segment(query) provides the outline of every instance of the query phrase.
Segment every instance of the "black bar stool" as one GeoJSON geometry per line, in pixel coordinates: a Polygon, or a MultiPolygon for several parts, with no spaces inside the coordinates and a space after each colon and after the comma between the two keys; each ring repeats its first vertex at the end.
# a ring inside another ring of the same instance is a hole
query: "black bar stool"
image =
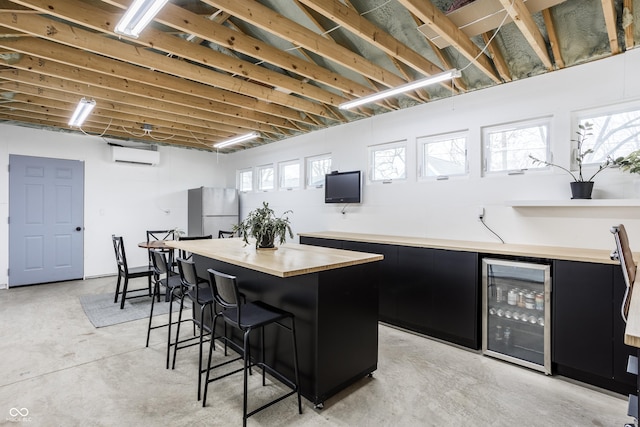
{"type": "Polygon", "coordinates": [[[200,278],[197,275],[195,264],[191,261],[186,260],[182,258],[177,259],[180,276],[183,286],[186,291],[182,293],[178,322],[176,330],[176,341],[174,347],[172,369],[175,368],[177,354],[177,350],[189,347],[198,344],[199,348],[198,391],[197,395],[198,401],[201,399],[201,391],[202,375],[205,371],[202,367],[202,347],[204,339],[204,331],[211,332],[211,327],[204,322],[204,311],[208,308],[210,315],[210,319],[214,320],[214,298],[208,280],[200,278]],[[191,319],[184,319],[193,321],[194,325],[199,328],[199,336],[195,336],[180,340],[180,324],[182,321],[182,312],[185,297],[191,300],[194,312],[191,319]],[[196,316],[195,308],[197,304],[200,308],[199,316],[196,316]],[[194,342],[196,338],[198,341],[194,342]]]}
{"type": "Polygon", "coordinates": [[[172,305],[174,300],[178,299],[182,303],[183,286],[179,276],[171,271],[168,264],[167,259],[162,251],[158,250],[150,250],[153,267],[155,273],[153,277],[154,286],[149,318],[146,342],[146,347],[148,347],[151,330],[164,327],[168,327],[167,349],[166,360],[166,368],[169,369],[170,351],[171,347],[176,344],[172,341],[171,326],[179,322],[172,322],[172,305]],[[156,299],[160,302],[161,288],[165,288],[166,295],[168,295],[169,309],[169,317],[167,323],[152,326],[152,322],[154,307],[156,299]],[[166,277],[162,278],[163,274],[166,277]]]}
{"type": "Polygon", "coordinates": [[[215,315],[212,328],[215,332],[217,318],[221,316],[224,321],[225,329],[227,324],[240,330],[243,334],[243,346],[241,357],[244,363],[242,368],[218,376],[210,380],[211,371],[232,361],[226,361],[211,367],[212,354],[215,340],[211,338],[203,400],[203,407],[206,406],[208,384],[237,372],[244,371],[243,410],[243,426],[246,426],[247,418],[264,409],[292,395],[297,394],[299,414],[302,410],[299,383],[297,348],[295,328],[295,318],[293,314],[262,302],[241,303],[236,277],[209,269],[211,290],[216,303],[221,307],[221,311],[215,315]],[[271,324],[276,324],[291,332],[293,349],[294,382],[287,378],[265,363],[264,327],[271,324]],[[263,386],[266,385],[265,378],[265,370],[284,384],[290,387],[291,391],[278,397],[250,412],[247,411],[247,398],[248,382],[247,373],[252,366],[262,367],[262,376],[263,386]],[[261,329],[261,360],[252,362],[250,353],[249,336],[254,329],[261,329]],[[287,319],[290,327],[284,323],[287,319]]]}

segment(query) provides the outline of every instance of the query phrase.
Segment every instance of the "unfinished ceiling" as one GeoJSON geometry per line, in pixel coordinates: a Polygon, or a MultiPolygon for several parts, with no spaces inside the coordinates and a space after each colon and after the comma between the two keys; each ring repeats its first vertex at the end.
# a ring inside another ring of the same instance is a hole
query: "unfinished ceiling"
{"type": "Polygon", "coordinates": [[[640,7],[640,0],[283,0],[171,0],[137,40],[116,36],[112,30],[132,0],[0,0],[0,123],[88,133],[114,143],[135,141],[211,150],[214,143],[256,130],[260,138],[221,151],[244,149],[347,122],[600,59],[633,48],[640,38],[639,23],[633,12],[640,7]],[[461,77],[351,110],[338,109],[341,103],[454,68],[462,70],[461,77]],[[81,97],[96,99],[97,105],[81,130],[68,128],[67,121],[81,97]]]}

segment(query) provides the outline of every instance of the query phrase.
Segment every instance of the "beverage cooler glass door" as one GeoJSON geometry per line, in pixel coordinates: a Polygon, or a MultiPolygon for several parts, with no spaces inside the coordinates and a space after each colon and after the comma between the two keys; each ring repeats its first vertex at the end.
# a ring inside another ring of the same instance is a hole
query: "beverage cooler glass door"
{"type": "Polygon", "coordinates": [[[550,265],[492,259],[483,259],[482,265],[483,271],[483,340],[482,344],[483,354],[528,367],[551,375],[550,322],[550,294],[551,290],[550,265]]]}

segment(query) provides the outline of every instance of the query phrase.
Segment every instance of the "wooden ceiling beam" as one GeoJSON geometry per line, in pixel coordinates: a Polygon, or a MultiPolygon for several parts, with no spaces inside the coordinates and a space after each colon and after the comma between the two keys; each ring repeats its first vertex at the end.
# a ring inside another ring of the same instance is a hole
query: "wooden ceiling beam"
{"type": "MultiPolygon", "coordinates": [[[[125,123],[130,127],[142,129],[143,125],[151,125],[156,130],[168,135],[173,134],[188,138],[195,138],[212,143],[217,139],[221,139],[229,136],[215,130],[186,125],[172,121],[168,121],[157,118],[151,118],[142,114],[125,113],[114,109],[107,108],[102,104],[95,107],[91,114],[97,122],[100,117],[104,119],[104,124],[108,125],[110,120],[115,120],[119,123],[125,123]]],[[[69,119],[77,104],[77,97],[67,96],[63,93],[53,90],[42,91],[40,95],[25,92],[35,92],[31,90],[25,90],[28,85],[18,84],[15,88],[20,92],[16,92],[10,100],[31,105],[36,108],[56,109],[60,111],[65,111],[65,116],[69,119]]]]}
{"type": "MultiPolygon", "coordinates": [[[[335,94],[310,84],[247,61],[241,60],[149,27],[135,40],[135,44],[140,44],[166,53],[177,57],[184,58],[207,67],[212,67],[241,77],[241,82],[250,79],[263,83],[271,89],[278,87],[307,98],[323,103],[340,103],[347,100],[335,94]]],[[[40,11],[111,35],[117,19],[115,15],[93,6],[84,4],[81,11],[76,1],[64,0],[57,0],[55,7],[51,7],[47,0],[13,0],[19,3],[36,9],[40,11]]],[[[169,4],[161,13],[171,16],[171,23],[180,22],[184,28],[184,22],[201,22],[200,27],[211,28],[214,24],[209,20],[190,13],[183,9],[169,4]],[[177,18],[172,16],[170,12],[177,14],[177,18]]],[[[283,94],[271,94],[271,100],[280,104],[288,97],[283,94]]],[[[119,2],[122,8],[127,8],[130,2],[119,2]]],[[[256,55],[255,45],[253,50],[250,54],[256,55]]],[[[225,77],[231,85],[230,77],[225,77]]],[[[109,4],[116,4],[114,0],[109,4]]]]}
{"type": "Polygon", "coordinates": [[[359,73],[387,87],[394,87],[407,83],[404,79],[367,60],[361,56],[314,32],[299,24],[288,19],[258,2],[251,0],[202,0],[203,2],[223,10],[234,16],[290,42],[337,63],[351,70],[359,73]]]}
{"type": "Polygon", "coordinates": [[[224,124],[255,128],[253,123],[291,127],[290,122],[284,119],[259,113],[244,110],[221,103],[192,95],[152,86],[109,74],[105,75],[94,71],[89,71],[88,67],[83,66],[86,60],[94,65],[98,62],[110,61],[104,58],[90,58],[93,54],[66,47],[63,51],[57,50],[54,43],[42,40],[35,40],[31,41],[15,39],[13,40],[0,40],[0,45],[27,54],[18,61],[14,61],[12,66],[16,68],[37,70],[45,74],[96,86],[109,88],[123,93],[142,96],[152,100],[160,99],[177,105],[171,109],[186,107],[199,109],[210,113],[214,111],[218,113],[214,121],[224,124]],[[64,59],[65,63],[56,62],[60,59],[64,59]],[[32,54],[38,58],[31,57],[32,54]]]}
{"type": "Polygon", "coordinates": [[[546,43],[537,25],[533,19],[530,12],[524,4],[523,0],[499,0],[502,5],[521,32],[540,60],[548,70],[553,70],[553,65],[547,51],[546,43]]]}
{"type": "Polygon", "coordinates": [[[551,47],[553,55],[556,68],[559,69],[565,68],[565,64],[561,52],[560,47],[559,40],[551,12],[549,8],[542,10],[542,14],[549,39],[549,43],[551,47]]]}
{"type": "Polygon", "coordinates": [[[398,0],[398,2],[404,6],[419,19],[427,24],[434,31],[438,34],[457,50],[475,66],[496,83],[503,83],[494,70],[493,66],[487,56],[483,55],[481,49],[476,46],[470,38],[466,35],[442,12],[434,5],[430,1],[418,0],[398,0]]]}
{"type": "MultiPolygon", "coordinates": [[[[225,26],[194,15],[179,7],[168,3],[156,17],[156,21],[189,34],[194,34],[200,38],[277,66],[288,71],[318,82],[322,84],[356,96],[363,96],[373,93],[370,89],[327,69],[310,62],[290,53],[276,48],[264,42],[229,28],[225,26]]],[[[119,0],[118,4],[126,4],[126,2],[119,0]]]]}
{"type": "MultiPolygon", "coordinates": [[[[32,34],[46,39],[136,65],[234,92],[248,95],[265,102],[270,102],[321,116],[326,113],[320,104],[298,97],[291,96],[264,86],[248,82],[208,68],[177,59],[121,41],[110,39],[96,33],[81,29],[59,21],[55,21],[31,14],[7,14],[0,11],[0,24],[32,34]]],[[[172,39],[185,49],[191,50],[196,46],[172,36],[165,35],[156,30],[148,29],[145,34],[152,32],[167,43],[172,39]]],[[[75,4],[68,6],[66,0],[60,3],[66,5],[71,11],[65,9],[68,20],[81,20],[73,15],[75,4]]],[[[39,0],[30,0],[30,3],[39,3],[39,0]]],[[[166,52],[166,48],[160,46],[157,48],[166,52]]],[[[55,11],[62,7],[56,3],[55,11]]],[[[242,69],[237,70],[242,75],[242,69]]],[[[177,46],[174,50],[181,50],[177,46]]]]}
{"type": "MultiPolygon", "coordinates": [[[[232,136],[248,131],[245,129],[226,125],[218,124],[207,119],[194,114],[178,114],[174,112],[168,112],[162,109],[162,104],[151,103],[144,100],[138,101],[137,96],[130,99],[120,96],[110,96],[111,90],[93,87],[39,74],[21,70],[5,70],[0,72],[0,78],[20,84],[24,83],[33,87],[32,94],[42,96],[48,89],[65,92],[67,96],[71,97],[67,102],[77,102],[79,98],[83,96],[93,98],[108,105],[111,109],[136,115],[142,109],[146,109],[145,116],[151,119],[156,118],[167,121],[179,121],[184,124],[219,132],[226,137],[232,136]]],[[[9,91],[25,91],[19,87],[14,88],[9,84],[4,84],[3,89],[9,91]]]]}
{"type": "MultiPolygon", "coordinates": [[[[65,132],[80,134],[88,134],[88,136],[92,136],[104,138],[109,137],[116,137],[122,140],[131,140],[140,141],[152,144],[179,145],[186,147],[211,150],[211,147],[206,147],[201,144],[177,139],[172,143],[158,141],[148,136],[143,136],[136,138],[126,132],[114,130],[109,135],[101,136],[102,131],[105,130],[100,126],[89,122],[81,128],[84,132],[79,130],[75,131],[66,129],[65,132]],[[94,133],[94,135],[89,134],[94,133]]],[[[6,109],[0,109],[0,119],[10,120],[33,125],[40,127],[52,127],[64,129],[66,124],[54,116],[38,114],[17,110],[6,109]]]]}
{"type": "Polygon", "coordinates": [[[496,68],[500,76],[504,81],[508,82],[512,80],[511,74],[507,64],[502,54],[498,48],[493,42],[495,38],[493,37],[495,33],[493,31],[489,31],[482,34],[483,41],[487,47],[487,51],[491,57],[496,68]]]}
{"type": "Polygon", "coordinates": [[[613,0],[601,0],[602,8],[607,32],[611,51],[612,56],[621,52],[620,45],[619,46],[617,31],[615,1],[613,0]]]}
{"type": "Polygon", "coordinates": [[[286,123],[291,120],[313,125],[309,120],[301,117],[300,112],[283,107],[268,104],[243,95],[233,93],[176,77],[132,65],[46,40],[38,39],[19,38],[0,40],[0,46],[6,46],[16,52],[23,51],[41,57],[52,58],[56,61],[63,62],[68,65],[94,71],[115,78],[124,79],[128,82],[138,82],[147,86],[169,90],[190,97],[198,97],[211,102],[210,109],[224,115],[243,118],[269,124],[273,123],[286,127],[286,123]]]}
{"type": "Polygon", "coordinates": [[[623,26],[625,37],[625,49],[628,50],[634,48],[635,44],[634,33],[633,4],[633,0],[623,0],[623,26]]]}
{"type": "MultiPolygon", "coordinates": [[[[335,0],[297,0],[331,20],[372,45],[381,50],[391,57],[414,69],[425,76],[434,75],[445,71],[421,55],[363,17],[354,9],[346,6],[335,0]]],[[[443,82],[444,86],[451,90],[451,83],[443,82]]]]}
{"type": "MultiPolygon", "coordinates": [[[[103,131],[113,130],[126,133],[135,138],[145,136],[142,126],[137,123],[126,120],[111,119],[101,115],[94,110],[85,122],[88,126],[103,127],[103,131]]],[[[67,108],[56,108],[55,106],[29,103],[36,100],[30,100],[26,103],[15,99],[15,102],[0,105],[11,110],[17,110],[25,112],[39,114],[57,118],[61,123],[65,123],[69,120],[73,107],[70,112],[67,108]]],[[[166,142],[179,141],[183,142],[194,140],[194,137],[188,134],[181,134],[178,132],[167,132],[165,129],[154,127],[150,134],[150,138],[157,141],[162,140],[166,142]]],[[[200,140],[202,146],[210,148],[217,140],[206,141],[204,137],[200,140]]],[[[67,107],[66,104],[61,107],[67,107]]]]}

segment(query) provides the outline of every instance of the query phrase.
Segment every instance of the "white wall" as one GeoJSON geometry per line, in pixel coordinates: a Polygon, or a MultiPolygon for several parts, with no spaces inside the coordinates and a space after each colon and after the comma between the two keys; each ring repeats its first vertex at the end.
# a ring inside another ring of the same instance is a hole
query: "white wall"
{"type": "MultiPolygon", "coordinates": [[[[116,273],[116,269],[111,234],[123,235],[129,265],[141,265],[147,262],[147,252],[137,247],[137,243],[145,240],[147,229],[187,229],[187,189],[203,186],[225,186],[224,156],[219,157],[212,153],[160,146],[160,165],[150,166],[114,163],[110,159],[110,149],[102,138],[51,131],[36,130],[0,124],[0,218],[8,217],[8,163],[10,154],[80,160],[85,162],[85,196],[84,205],[85,227],[84,240],[85,276],[89,277],[116,273]]],[[[7,284],[8,252],[8,222],[4,218],[0,228],[0,288],[7,284]]]]}
{"type": "MultiPolygon", "coordinates": [[[[323,204],[323,190],[311,189],[241,194],[241,217],[265,200],[278,212],[292,208],[294,232],[331,230],[481,241],[498,241],[477,219],[477,206],[486,208],[486,222],[508,243],[612,249],[614,243],[608,227],[624,222],[633,242],[637,236],[636,248],[640,250],[640,208],[615,207],[581,208],[537,208],[515,209],[505,205],[505,201],[520,199],[531,200],[570,199],[569,176],[556,169],[516,176],[481,176],[481,128],[485,126],[552,115],[551,142],[556,161],[568,167],[570,139],[574,139],[571,129],[571,114],[580,110],[640,99],[640,80],[635,77],[640,66],[640,49],[607,59],[458,96],[316,132],[228,156],[227,181],[234,182],[236,170],[281,161],[328,153],[333,157],[333,170],[367,170],[367,146],[406,139],[410,148],[408,156],[409,180],[390,184],[364,184],[362,204],[349,206],[343,216],[341,206],[323,204]],[[419,181],[416,177],[416,137],[468,129],[470,137],[469,157],[471,174],[466,178],[443,181],[419,181]]],[[[640,176],[607,169],[597,177],[593,198],[640,198],[640,176]]]]}
{"type": "MultiPolygon", "coordinates": [[[[342,205],[324,205],[322,189],[310,189],[242,194],[241,199],[241,216],[267,200],[278,213],[291,208],[294,232],[331,230],[483,241],[498,241],[476,219],[476,207],[486,207],[486,221],[506,242],[608,249],[614,246],[608,227],[625,222],[635,248],[640,248],[640,208],[538,208],[514,209],[505,205],[505,201],[519,199],[566,199],[570,197],[567,175],[556,170],[513,176],[481,177],[480,127],[542,116],[553,116],[551,140],[556,161],[568,166],[572,112],[627,101],[640,100],[640,79],[636,78],[640,63],[640,48],[608,59],[510,83],[319,131],[227,156],[160,146],[161,165],[154,167],[110,163],[108,145],[100,138],[0,125],[0,214],[0,218],[8,218],[8,157],[13,154],[83,160],[85,165],[85,273],[87,277],[116,273],[110,235],[123,234],[130,263],[136,265],[146,262],[146,253],[135,244],[145,239],[145,229],[187,228],[187,189],[202,186],[234,186],[236,169],[328,153],[333,156],[333,170],[367,170],[367,146],[407,138],[410,148],[408,165],[415,165],[415,137],[468,129],[470,136],[470,174],[467,178],[444,181],[417,181],[415,167],[410,168],[407,182],[364,186],[362,204],[349,206],[343,216],[342,205]]],[[[594,198],[640,198],[640,177],[608,169],[596,179],[594,198]]],[[[8,228],[6,220],[2,220],[0,236],[0,287],[7,284],[8,250],[8,228]]]]}

